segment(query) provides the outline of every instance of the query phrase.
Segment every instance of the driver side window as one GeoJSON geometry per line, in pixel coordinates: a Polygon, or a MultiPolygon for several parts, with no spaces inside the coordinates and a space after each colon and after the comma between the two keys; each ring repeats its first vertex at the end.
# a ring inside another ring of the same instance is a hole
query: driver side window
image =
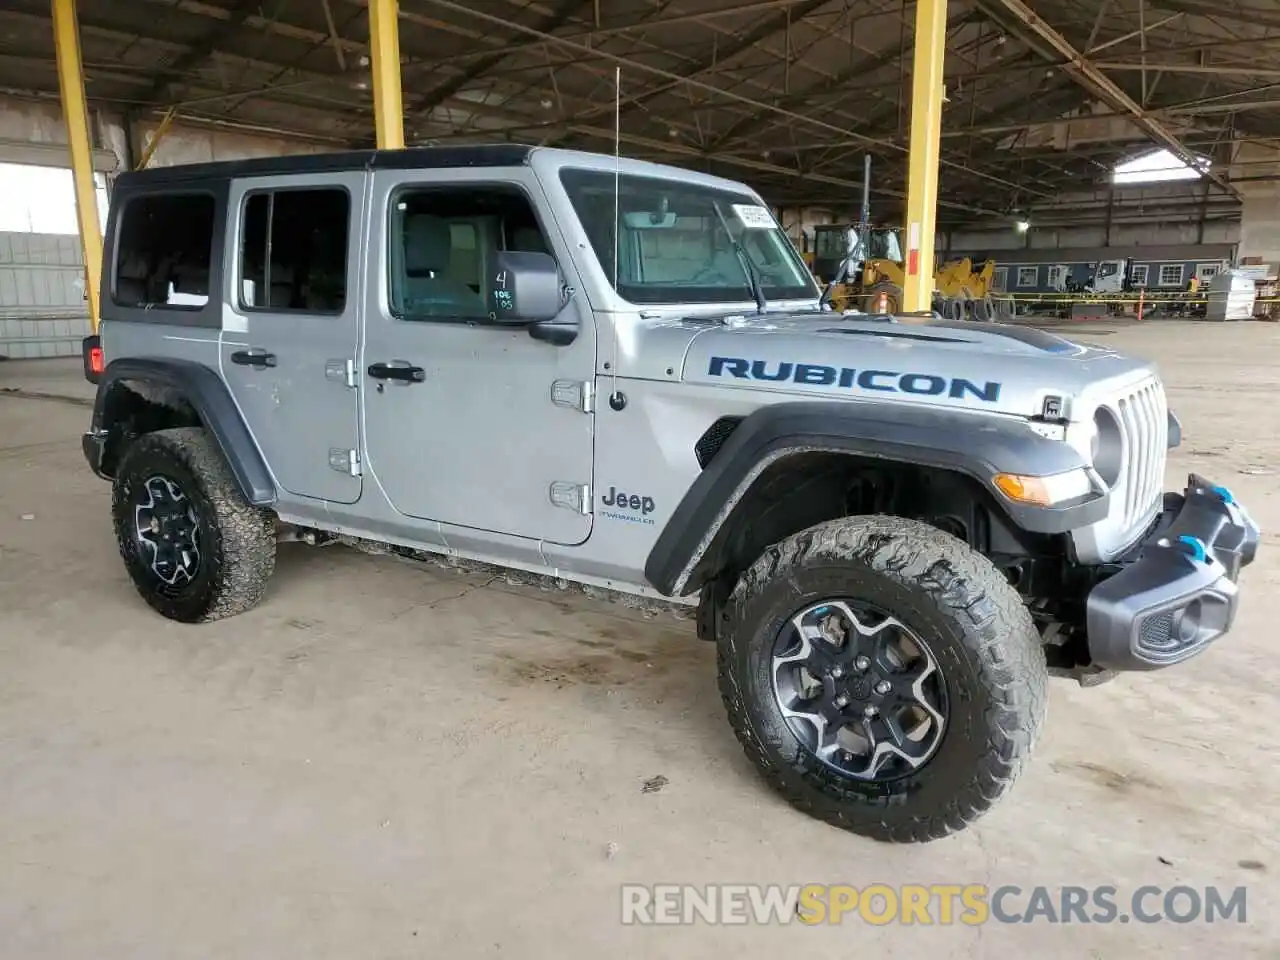
{"type": "Polygon", "coordinates": [[[389,302],[393,316],[404,321],[478,321],[490,316],[488,287],[483,280],[489,276],[497,250],[513,250],[550,253],[550,246],[527,196],[516,186],[479,185],[472,187],[408,187],[395,191],[390,198],[389,225],[389,302]]]}

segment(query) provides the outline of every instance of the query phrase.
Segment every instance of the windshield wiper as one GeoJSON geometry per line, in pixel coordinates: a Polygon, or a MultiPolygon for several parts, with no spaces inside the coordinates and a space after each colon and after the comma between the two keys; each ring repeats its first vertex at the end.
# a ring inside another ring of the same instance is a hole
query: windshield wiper
{"type": "Polygon", "coordinates": [[[767,302],[763,289],[763,281],[758,269],[750,259],[745,250],[739,242],[735,240],[733,244],[736,253],[743,267],[748,279],[750,289],[757,305],[758,313],[766,313],[767,302]]]}
{"type": "Polygon", "coordinates": [[[747,278],[750,291],[756,303],[758,312],[762,314],[766,312],[767,302],[763,289],[763,281],[756,266],[751,260],[745,249],[739,241],[735,239],[727,221],[720,209],[719,204],[713,201],[712,206],[725,231],[731,245],[747,278]]]}

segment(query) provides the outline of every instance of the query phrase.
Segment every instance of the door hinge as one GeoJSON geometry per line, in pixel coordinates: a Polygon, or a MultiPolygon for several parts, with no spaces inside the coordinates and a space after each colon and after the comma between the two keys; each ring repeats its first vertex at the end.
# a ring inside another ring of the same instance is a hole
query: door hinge
{"type": "Polygon", "coordinates": [[[326,379],[342,383],[349,388],[355,388],[358,384],[356,373],[355,363],[353,359],[330,359],[325,362],[325,373],[326,379]]]}
{"type": "Polygon", "coordinates": [[[354,476],[362,476],[362,466],[358,451],[353,449],[330,448],[329,453],[329,465],[331,469],[354,476]]]}
{"type": "Polygon", "coordinates": [[[556,481],[551,484],[549,490],[549,498],[553,505],[585,515],[590,513],[591,507],[591,493],[589,484],[580,484],[564,481],[556,481]]]}
{"type": "Polygon", "coordinates": [[[553,404],[578,410],[584,413],[591,413],[594,409],[594,386],[593,381],[555,380],[551,388],[551,397],[553,404]]]}

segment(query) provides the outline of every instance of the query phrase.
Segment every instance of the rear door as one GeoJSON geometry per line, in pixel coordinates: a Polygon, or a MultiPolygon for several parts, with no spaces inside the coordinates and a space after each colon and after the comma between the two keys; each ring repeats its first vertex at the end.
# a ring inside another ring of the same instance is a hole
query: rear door
{"type": "Polygon", "coordinates": [[[353,504],[361,495],[359,421],[355,371],[361,303],[365,173],[359,171],[234,181],[229,195],[227,264],[231,283],[224,310],[220,368],[280,487],[295,495],[353,504]]]}

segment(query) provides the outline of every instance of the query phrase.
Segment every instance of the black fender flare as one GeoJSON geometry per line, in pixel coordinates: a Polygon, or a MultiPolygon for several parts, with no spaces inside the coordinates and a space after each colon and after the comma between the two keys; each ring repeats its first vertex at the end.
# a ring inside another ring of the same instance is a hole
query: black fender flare
{"type": "Polygon", "coordinates": [[[752,484],[770,465],[791,454],[827,451],[949,470],[971,477],[990,493],[1014,525],[1030,533],[1060,534],[1098,521],[1107,515],[1109,494],[1105,493],[1055,507],[1038,507],[1009,500],[994,487],[993,478],[999,472],[1041,477],[1087,466],[1079,454],[1065,443],[1041,436],[1017,419],[913,405],[843,401],[835,402],[785,402],[760,408],[741,422],[686,492],[656,541],[645,563],[646,580],[666,596],[686,595],[700,588],[707,573],[696,568],[752,484]]]}
{"type": "Polygon", "coordinates": [[[266,507],[277,502],[276,486],[264,459],[226,385],[215,370],[201,363],[173,358],[136,357],[119,359],[110,363],[101,376],[95,401],[92,422],[93,433],[99,435],[108,434],[114,426],[109,398],[121,385],[134,384],[145,385],[144,389],[177,396],[190,405],[204,426],[214,438],[231,471],[241,493],[249,504],[266,507]]]}

